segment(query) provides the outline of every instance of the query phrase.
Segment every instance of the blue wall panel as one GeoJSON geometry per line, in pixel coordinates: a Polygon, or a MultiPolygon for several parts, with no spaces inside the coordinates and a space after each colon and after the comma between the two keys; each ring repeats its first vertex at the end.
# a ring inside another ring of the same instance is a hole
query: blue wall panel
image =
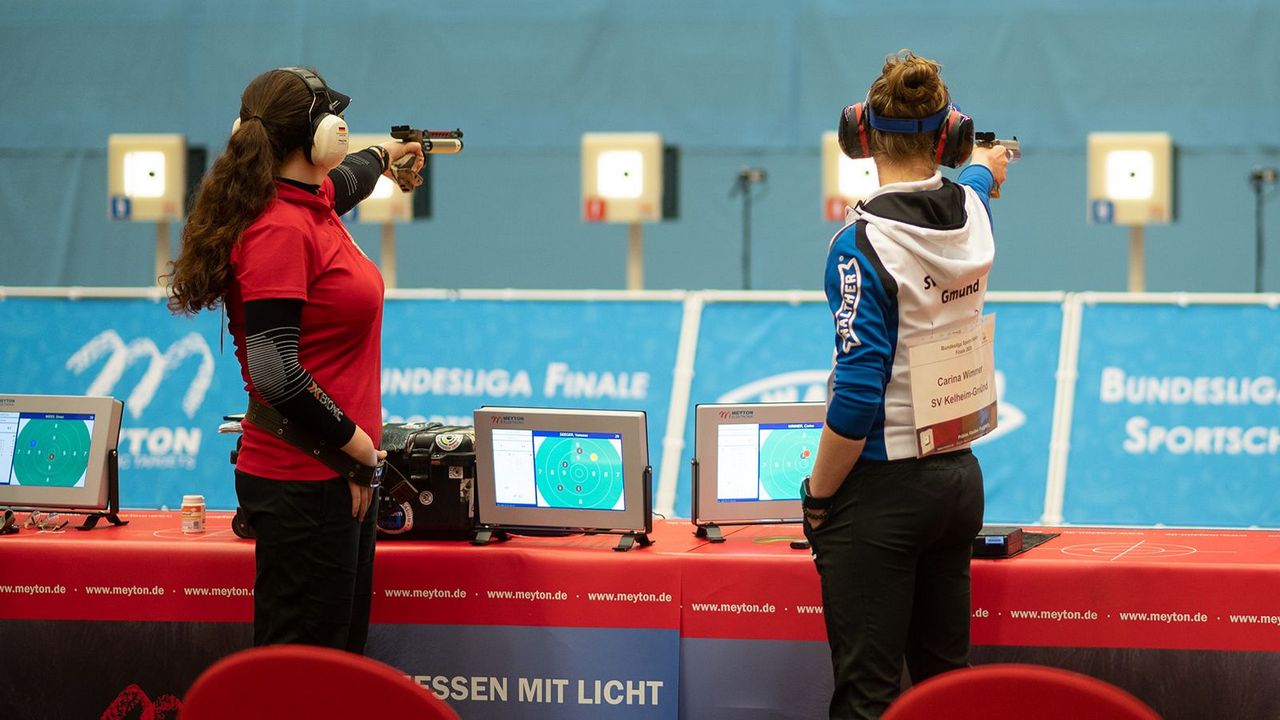
{"type": "MultiPolygon", "coordinates": [[[[739,288],[740,203],[727,193],[739,168],[754,165],[770,172],[753,211],[754,288],[817,288],[823,247],[834,228],[820,221],[818,137],[834,126],[841,106],[862,96],[886,54],[905,46],[942,60],[953,96],[985,128],[1021,137],[1026,151],[995,210],[1003,253],[991,280],[997,290],[1121,289],[1126,259],[1123,229],[1085,225],[1084,141],[1088,131],[1169,130],[1179,148],[1178,222],[1148,231],[1150,289],[1231,292],[1253,287],[1253,204],[1245,177],[1252,166],[1280,164],[1273,126],[1280,85],[1258,81],[1257,69],[1280,67],[1280,6],[1264,0],[1234,0],[1206,5],[1143,0],[1127,3],[1010,0],[946,7],[921,0],[878,6],[829,0],[624,3],[608,0],[347,3],[318,0],[83,3],[76,0],[17,0],[8,6],[0,37],[11,72],[0,78],[0,249],[0,285],[150,285],[153,226],[106,220],[105,139],[112,132],[179,132],[216,154],[224,145],[242,88],[252,76],[275,65],[312,64],[355,99],[346,116],[356,132],[379,132],[394,122],[465,128],[467,151],[436,163],[436,218],[401,228],[400,280],[403,287],[622,287],[625,229],[587,226],[579,220],[578,138],[585,131],[655,130],[684,149],[680,220],[647,228],[649,286],[668,288],[739,288]]],[[[354,233],[374,254],[378,229],[362,226],[354,233]]],[[[1266,285],[1280,289],[1280,264],[1272,263],[1266,285]]]]}

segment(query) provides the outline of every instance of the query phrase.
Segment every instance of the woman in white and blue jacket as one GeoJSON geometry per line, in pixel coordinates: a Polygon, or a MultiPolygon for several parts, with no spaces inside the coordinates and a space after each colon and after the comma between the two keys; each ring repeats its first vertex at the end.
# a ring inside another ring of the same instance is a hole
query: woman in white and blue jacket
{"type": "Polygon", "coordinates": [[[820,576],[835,682],[830,718],[877,718],[898,694],[904,660],[913,683],[968,664],[970,609],[969,563],[972,541],[982,525],[983,491],[980,464],[966,446],[918,458],[906,347],[946,327],[980,318],[994,251],[989,197],[1004,179],[1009,158],[1003,148],[973,148],[971,162],[953,183],[940,175],[938,163],[961,164],[972,147],[972,123],[952,103],[936,62],[903,51],[889,58],[863,103],[846,108],[841,136],[847,152],[874,157],[881,187],[848,212],[848,224],[833,237],[826,263],[825,287],[835,326],[835,355],[824,430],[812,474],[803,487],[805,525],[820,576]]]}

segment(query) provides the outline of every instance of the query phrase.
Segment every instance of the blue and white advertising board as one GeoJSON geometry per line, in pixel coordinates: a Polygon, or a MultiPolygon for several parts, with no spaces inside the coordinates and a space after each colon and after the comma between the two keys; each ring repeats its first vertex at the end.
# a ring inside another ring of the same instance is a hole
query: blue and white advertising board
{"type": "MultiPolygon", "coordinates": [[[[13,393],[113,395],[125,402],[125,413],[120,442],[121,502],[126,507],[176,507],[185,493],[203,494],[210,509],[236,507],[229,453],[235,446],[234,436],[216,434],[223,415],[244,411],[246,396],[229,335],[223,342],[220,314],[207,312],[190,319],[172,316],[163,301],[146,298],[8,298],[0,303],[0,391],[13,393]]],[[[423,419],[471,425],[472,410],[483,405],[496,405],[645,410],[648,415],[650,463],[659,466],[683,305],[679,301],[446,300],[387,300],[383,328],[383,421],[423,419]]]]}
{"type": "Polygon", "coordinates": [[[161,300],[142,298],[7,298],[0,303],[0,392],[28,394],[110,395],[125,403],[119,446],[121,504],[125,507],[177,507],[186,493],[204,494],[209,508],[235,508],[233,472],[228,456],[235,444],[232,436],[217,436],[223,414],[242,412],[247,401],[231,341],[220,347],[220,314],[204,312],[193,318],[174,317],[161,300]]]}
{"type": "MultiPolygon", "coordinates": [[[[835,334],[826,302],[708,301],[703,308],[685,434],[685,456],[676,495],[675,516],[690,516],[692,493],[688,460],[695,450],[693,411],[695,404],[713,402],[733,403],[825,401],[835,334]]],[[[987,522],[1038,522],[1043,510],[1061,328],[1061,308],[1059,302],[1010,302],[988,301],[985,312],[996,314],[995,351],[999,409],[997,430],[974,446],[982,462],[985,481],[987,522]]]]}
{"type": "Polygon", "coordinates": [[[692,505],[691,469],[689,462],[695,455],[695,406],[702,403],[736,403],[824,401],[831,364],[833,335],[830,312],[824,302],[707,301],[702,310],[689,406],[686,413],[684,456],[676,492],[675,513],[676,517],[690,517],[692,505]]]}
{"type": "Polygon", "coordinates": [[[980,460],[984,478],[985,504],[984,521],[989,524],[1025,524],[1039,521],[1044,507],[1063,316],[1061,302],[988,301],[984,311],[995,315],[995,351],[998,412],[996,430],[974,443],[973,448],[980,460]]]}
{"type": "MultiPolygon", "coordinates": [[[[387,300],[384,311],[383,346],[383,387],[384,421],[428,420],[471,425],[473,409],[485,405],[499,405],[647,411],[651,451],[664,430],[683,303],[666,301],[454,300],[387,300]]],[[[651,454],[651,463],[656,466],[660,458],[651,454]]]]}
{"type": "Polygon", "coordinates": [[[389,422],[424,420],[471,425],[473,409],[486,405],[646,411],[650,460],[656,474],[661,462],[661,442],[666,426],[683,304],[677,301],[421,299],[389,300],[385,303],[383,333],[383,420],[389,422]]]}
{"type": "Polygon", "coordinates": [[[680,637],[677,629],[596,628],[590,627],[468,626],[406,624],[372,626],[367,654],[406,672],[414,681],[443,698],[466,720],[497,720],[523,717],[532,720],[595,720],[599,719],[674,720],[679,716],[680,690],[680,637]]]}
{"type": "Polygon", "coordinates": [[[1080,345],[1063,508],[1065,521],[1080,524],[1154,524],[1243,527],[1280,525],[1280,506],[1275,499],[1280,470],[1280,310],[1263,305],[1085,303],[1082,308],[1080,345]]]}

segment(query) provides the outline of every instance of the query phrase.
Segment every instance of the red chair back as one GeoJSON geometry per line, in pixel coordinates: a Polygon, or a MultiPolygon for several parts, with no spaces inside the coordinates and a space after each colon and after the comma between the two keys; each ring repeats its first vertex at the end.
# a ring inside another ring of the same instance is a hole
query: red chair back
{"type": "Polygon", "coordinates": [[[274,645],[239,651],[216,662],[200,675],[185,696],[178,720],[221,720],[232,717],[242,720],[293,718],[314,719],[337,717],[401,717],[430,720],[460,720],[443,701],[390,666],[366,657],[327,648],[299,645],[274,645]]]}
{"type": "Polygon", "coordinates": [[[957,670],[934,677],[908,690],[889,707],[882,720],[935,720],[940,717],[955,720],[991,720],[995,718],[1033,717],[1037,720],[1080,720],[1087,718],[1114,720],[1160,720],[1160,716],[1144,703],[1122,689],[1093,677],[1053,667],[1022,664],[991,664],[957,670]]]}

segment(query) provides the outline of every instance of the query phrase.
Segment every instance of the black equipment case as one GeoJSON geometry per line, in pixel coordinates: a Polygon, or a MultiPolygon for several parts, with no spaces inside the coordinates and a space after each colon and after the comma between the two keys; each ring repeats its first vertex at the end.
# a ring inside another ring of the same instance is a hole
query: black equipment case
{"type": "Polygon", "coordinates": [[[379,538],[434,539],[458,540],[471,539],[476,528],[474,427],[468,426],[448,426],[437,423],[389,423],[384,425],[381,446],[388,453],[382,479],[382,494],[377,520],[379,538]],[[394,492],[406,480],[416,493],[394,492]]]}

